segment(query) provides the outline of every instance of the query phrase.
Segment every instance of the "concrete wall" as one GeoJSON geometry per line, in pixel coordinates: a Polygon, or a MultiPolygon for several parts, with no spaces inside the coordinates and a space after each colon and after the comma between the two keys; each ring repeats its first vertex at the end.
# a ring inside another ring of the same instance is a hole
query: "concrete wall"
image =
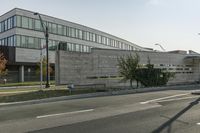
{"type": "MultiPolygon", "coordinates": [[[[122,77],[119,77],[118,68],[117,64],[118,64],[117,58],[131,54],[135,54],[136,51],[114,50],[98,49],[93,49],[91,53],[79,53],[75,52],[57,51],[56,56],[56,61],[55,65],[56,69],[56,84],[67,84],[71,83],[79,85],[90,84],[106,84],[106,86],[126,86],[130,84],[128,83],[120,82],[122,77]]],[[[152,64],[159,68],[166,68],[172,72],[176,72],[175,78],[169,81],[169,84],[175,84],[190,83],[194,82],[199,81],[199,65],[198,61],[186,60],[187,54],[178,54],[162,52],[147,52],[137,51],[137,54],[140,56],[140,64],[147,64],[148,56],[150,59],[152,64]],[[179,71],[179,68],[184,69],[179,71]]]]}

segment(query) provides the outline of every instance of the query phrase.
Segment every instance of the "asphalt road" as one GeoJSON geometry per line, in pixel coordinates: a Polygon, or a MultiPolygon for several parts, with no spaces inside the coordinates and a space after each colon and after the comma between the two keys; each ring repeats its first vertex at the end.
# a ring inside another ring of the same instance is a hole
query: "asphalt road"
{"type": "Polygon", "coordinates": [[[169,90],[167,91],[162,91],[145,93],[124,95],[80,99],[38,104],[4,107],[0,107],[0,132],[5,133],[19,133],[23,132],[42,133],[161,133],[200,133],[200,96],[196,95],[191,95],[189,90],[169,90]]]}

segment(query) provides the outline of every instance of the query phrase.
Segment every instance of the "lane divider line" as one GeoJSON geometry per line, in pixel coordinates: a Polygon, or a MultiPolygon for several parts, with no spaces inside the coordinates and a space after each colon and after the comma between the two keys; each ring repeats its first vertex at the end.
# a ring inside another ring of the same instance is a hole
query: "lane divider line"
{"type": "Polygon", "coordinates": [[[140,102],[140,104],[146,104],[151,102],[155,102],[161,100],[172,98],[176,97],[181,96],[189,95],[191,93],[186,93],[182,94],[179,94],[170,96],[164,97],[159,98],[150,100],[144,102],[140,102]]]}
{"type": "Polygon", "coordinates": [[[76,114],[81,113],[94,111],[94,109],[89,109],[85,110],[82,110],[70,112],[60,113],[55,114],[43,115],[35,117],[37,118],[37,119],[49,117],[58,116],[63,115],[76,114]]]}
{"type": "Polygon", "coordinates": [[[195,123],[198,125],[200,125],[200,123],[195,123]]]}
{"type": "Polygon", "coordinates": [[[164,102],[175,101],[182,100],[196,98],[200,96],[189,96],[191,97],[187,97],[179,98],[169,99],[157,101],[159,103],[164,102]]]}

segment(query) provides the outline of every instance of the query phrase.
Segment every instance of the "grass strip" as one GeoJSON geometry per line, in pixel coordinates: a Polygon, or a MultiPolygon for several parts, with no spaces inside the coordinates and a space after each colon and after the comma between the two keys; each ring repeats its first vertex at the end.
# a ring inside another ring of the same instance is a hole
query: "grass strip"
{"type": "MultiPolygon", "coordinates": [[[[77,90],[70,93],[68,90],[41,90],[30,92],[23,93],[10,95],[6,96],[0,96],[0,102],[2,103],[13,102],[26,101],[31,100],[42,99],[46,98],[55,97],[71,95],[81,94],[92,93],[102,91],[102,90],[88,89],[80,89],[82,90],[77,90]]],[[[105,90],[103,90],[103,91],[107,91],[105,90]]]]}

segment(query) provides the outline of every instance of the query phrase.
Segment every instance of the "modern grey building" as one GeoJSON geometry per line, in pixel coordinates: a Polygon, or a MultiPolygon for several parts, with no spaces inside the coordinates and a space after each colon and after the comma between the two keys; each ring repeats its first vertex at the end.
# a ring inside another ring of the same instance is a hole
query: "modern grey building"
{"type": "MultiPolygon", "coordinates": [[[[9,82],[20,82],[38,80],[39,82],[39,75],[36,74],[37,63],[40,61],[40,54],[41,48],[45,47],[45,41],[44,36],[39,18],[33,14],[34,12],[16,8],[0,16],[0,51],[2,51],[8,60],[8,66],[7,64],[8,74],[6,77],[9,82]]],[[[41,16],[45,24],[49,29],[49,59],[52,67],[54,68],[55,58],[55,51],[57,46],[60,42],[64,44],[63,47],[64,50],[72,52],[87,53],[91,52],[91,48],[113,49],[141,51],[152,51],[152,49],[145,48],[125,40],[101,31],[85,26],[67,21],[53,17],[41,14],[41,16]]],[[[54,78],[54,74],[52,74],[52,79],[54,78]]]]}

